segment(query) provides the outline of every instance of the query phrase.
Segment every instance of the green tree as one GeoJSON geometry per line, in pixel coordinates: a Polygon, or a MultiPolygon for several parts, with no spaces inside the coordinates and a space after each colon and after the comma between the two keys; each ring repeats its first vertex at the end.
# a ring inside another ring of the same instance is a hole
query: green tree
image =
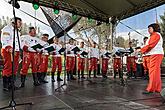
{"type": "Polygon", "coordinates": [[[28,30],[28,27],[26,23],[23,23],[21,31],[22,35],[27,34],[28,30]]]}
{"type": "MultiPolygon", "coordinates": [[[[163,39],[165,39],[165,11],[163,15],[160,15],[161,23],[160,21],[161,32],[163,39]]],[[[165,48],[165,43],[163,43],[163,47],[165,48]]],[[[164,41],[164,42],[165,42],[165,41],[164,41]]]]}
{"type": "Polygon", "coordinates": [[[133,47],[137,47],[138,42],[139,43],[137,39],[132,39],[131,42],[132,40],[132,45],[133,47]]]}
{"type": "Polygon", "coordinates": [[[125,39],[123,37],[119,36],[116,38],[116,44],[118,45],[115,45],[121,47],[125,48],[126,47],[125,44],[125,39]]]}
{"type": "MultiPolygon", "coordinates": [[[[8,24],[10,24],[10,19],[12,18],[2,16],[2,18],[0,18],[0,30],[5,26],[8,24]]],[[[32,26],[31,22],[30,24],[23,23],[22,26],[21,30],[21,34],[24,35],[28,33],[28,27],[32,26]]],[[[40,33],[40,28],[38,26],[37,28],[39,31],[40,33]]]]}
{"type": "Polygon", "coordinates": [[[89,37],[90,37],[94,39],[98,39],[99,43],[99,45],[98,43],[99,47],[102,47],[104,43],[105,44],[109,44],[108,42],[111,40],[108,38],[110,34],[110,29],[108,25],[106,25],[106,23],[97,22],[96,20],[91,20],[93,21],[89,22],[88,18],[82,17],[80,21],[78,22],[76,26],[73,27],[74,33],[75,31],[76,36],[83,37],[84,35],[84,30],[86,33],[88,38],[89,37]]]}
{"type": "Polygon", "coordinates": [[[2,19],[0,19],[0,30],[3,28],[2,19]]]}

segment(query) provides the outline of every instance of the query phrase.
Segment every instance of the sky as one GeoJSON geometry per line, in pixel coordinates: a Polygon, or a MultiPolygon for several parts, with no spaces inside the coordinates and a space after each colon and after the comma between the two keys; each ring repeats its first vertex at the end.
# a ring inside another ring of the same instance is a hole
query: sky
{"type": "MultiPolygon", "coordinates": [[[[127,25],[138,31],[144,33],[142,34],[148,35],[146,31],[147,31],[147,26],[152,23],[156,21],[156,12],[157,12],[159,23],[160,21],[159,15],[163,15],[163,14],[165,11],[165,5],[163,5],[158,7],[142,13],[132,17],[126,19],[121,21],[122,22],[127,25]]],[[[32,23],[32,25],[34,25],[36,21],[36,26],[39,26],[42,32],[47,33],[51,36],[50,37],[54,36],[54,34],[50,27],[47,26],[37,21],[25,14],[18,10],[16,10],[16,16],[21,17],[24,23],[25,21],[27,24],[32,23]]],[[[128,32],[131,32],[131,36],[132,38],[141,39],[144,37],[140,36],[136,33],[119,23],[116,30],[117,36],[119,35],[125,38],[128,38],[128,32]]],[[[0,0],[0,17],[5,16],[5,17],[8,16],[11,18],[13,17],[12,8],[12,6],[6,2],[4,2],[8,0],[0,0]]],[[[34,16],[35,16],[35,11],[32,6],[32,4],[24,2],[19,2],[21,7],[20,9],[34,16]]],[[[44,22],[48,24],[48,23],[45,17],[40,9],[39,8],[36,12],[36,17],[44,22]]]]}
{"type": "Polygon", "coordinates": [[[129,31],[130,33],[131,39],[138,39],[139,41],[139,46],[143,41],[143,39],[145,35],[146,36],[149,36],[147,29],[149,24],[157,22],[156,21],[156,14],[157,16],[158,22],[161,22],[160,17],[160,15],[163,15],[165,11],[165,5],[163,5],[155,8],[142,13],[126,19],[122,20],[121,22],[129,26],[135,30],[136,30],[142,34],[144,35],[144,36],[139,35],[140,34],[138,34],[132,30],[123,25],[119,23],[116,30],[117,36],[119,36],[123,37],[127,39],[129,38],[128,35],[129,31]]]}
{"type": "MultiPolygon", "coordinates": [[[[155,22],[156,20],[156,12],[157,14],[158,21],[160,21],[160,17],[159,17],[161,14],[162,16],[165,11],[165,5],[161,5],[163,6],[160,6],[156,8],[150,10],[134,16],[126,19],[124,20],[122,20],[122,22],[130,26],[131,27],[133,27],[135,29],[146,29],[148,25],[155,22]]],[[[117,32],[123,32],[130,31],[130,30],[121,24],[119,24],[117,30],[117,32]]]]}

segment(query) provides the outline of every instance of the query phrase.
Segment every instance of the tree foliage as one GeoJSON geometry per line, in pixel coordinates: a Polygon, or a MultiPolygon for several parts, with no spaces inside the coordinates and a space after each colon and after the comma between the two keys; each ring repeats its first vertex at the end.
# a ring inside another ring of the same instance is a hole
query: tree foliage
{"type": "MultiPolygon", "coordinates": [[[[160,24],[161,30],[161,34],[164,40],[165,38],[165,11],[163,15],[160,15],[161,23],[160,24]]],[[[165,49],[165,44],[163,46],[165,49]]]]}
{"type": "MultiPolygon", "coordinates": [[[[129,39],[125,39],[121,36],[118,36],[115,41],[116,41],[115,46],[119,47],[128,48],[129,46],[130,39],[129,41],[129,39]]],[[[138,41],[137,39],[131,39],[132,45],[133,47],[137,47],[138,41]]]]}
{"type": "MultiPolygon", "coordinates": [[[[12,18],[2,16],[2,18],[0,18],[0,30],[2,30],[2,28],[8,24],[10,24],[10,19],[12,18]]],[[[33,25],[31,23],[29,24],[23,23],[22,26],[21,31],[21,35],[23,35],[27,34],[28,30],[29,27],[33,25]]],[[[38,27],[37,30],[39,30],[38,27]]]]}
{"type": "Polygon", "coordinates": [[[106,25],[106,23],[99,22],[95,20],[93,20],[89,22],[88,18],[82,17],[80,21],[78,22],[76,26],[73,27],[73,29],[77,37],[83,38],[84,36],[84,35],[88,37],[90,37],[95,41],[99,41],[97,42],[99,46],[100,47],[101,47],[105,45],[110,44],[110,38],[109,40],[110,32],[110,26],[106,25]],[[84,34],[85,33],[87,34],[84,34]]]}

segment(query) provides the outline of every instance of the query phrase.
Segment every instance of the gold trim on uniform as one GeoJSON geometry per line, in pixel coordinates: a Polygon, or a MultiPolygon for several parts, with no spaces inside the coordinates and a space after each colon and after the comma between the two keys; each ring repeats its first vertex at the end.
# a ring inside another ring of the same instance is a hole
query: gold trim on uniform
{"type": "Polygon", "coordinates": [[[10,35],[10,33],[8,32],[3,32],[3,35],[10,35]]]}

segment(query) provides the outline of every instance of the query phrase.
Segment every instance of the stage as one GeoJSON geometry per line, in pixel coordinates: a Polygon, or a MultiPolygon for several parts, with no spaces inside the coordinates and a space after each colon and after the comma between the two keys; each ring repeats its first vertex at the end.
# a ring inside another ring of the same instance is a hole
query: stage
{"type": "MultiPolygon", "coordinates": [[[[163,106],[161,96],[157,93],[152,94],[148,95],[143,95],[142,92],[145,89],[147,82],[146,80],[138,79],[134,79],[128,80],[127,85],[123,87],[123,86],[120,85],[118,80],[113,80],[113,78],[109,78],[109,79],[103,82],[102,83],[102,78],[100,77],[96,79],[92,79],[93,83],[91,83],[87,81],[82,82],[74,81],[70,81],[67,86],[63,86],[65,90],[61,89],[60,91],[55,91],[56,88],[61,84],[64,82],[58,83],[57,82],[53,83],[50,81],[50,77],[48,75],[47,80],[49,80],[49,83],[40,85],[41,86],[35,87],[33,85],[32,77],[28,77],[26,81],[26,87],[15,91],[15,101],[18,103],[27,102],[31,102],[35,103],[31,106],[25,106],[17,107],[17,110],[164,110],[165,108],[165,103],[163,106]]],[[[7,105],[8,105],[8,101],[10,101],[10,96],[12,95],[8,92],[4,92],[2,89],[2,80],[1,78],[0,84],[1,88],[0,93],[0,107],[7,105]]],[[[165,79],[163,79],[163,87],[165,87],[165,79]]],[[[20,82],[19,80],[16,82],[17,86],[20,82]]]]}

